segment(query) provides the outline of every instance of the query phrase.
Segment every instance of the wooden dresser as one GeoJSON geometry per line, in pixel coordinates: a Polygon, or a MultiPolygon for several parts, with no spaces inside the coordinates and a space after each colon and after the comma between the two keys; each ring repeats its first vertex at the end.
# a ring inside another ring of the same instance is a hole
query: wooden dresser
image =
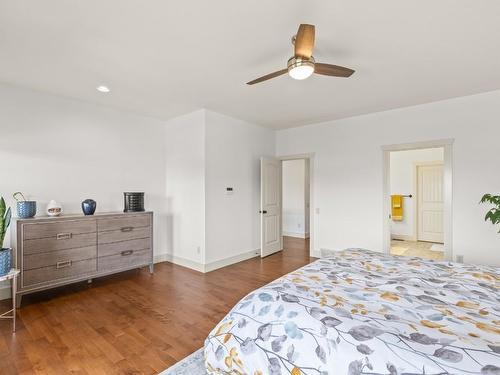
{"type": "Polygon", "coordinates": [[[134,213],[108,213],[89,216],[77,215],[69,215],[53,218],[45,217],[26,219],[17,219],[14,226],[13,245],[17,268],[21,271],[17,292],[19,306],[23,295],[34,292],[84,280],[89,280],[101,276],[149,265],[151,274],[153,270],[153,212],[136,212],[134,213]]]}

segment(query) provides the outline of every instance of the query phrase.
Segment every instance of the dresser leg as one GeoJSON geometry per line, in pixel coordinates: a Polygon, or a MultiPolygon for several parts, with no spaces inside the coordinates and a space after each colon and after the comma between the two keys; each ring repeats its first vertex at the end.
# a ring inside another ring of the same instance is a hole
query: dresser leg
{"type": "Polygon", "coordinates": [[[154,265],[152,262],[149,266],[149,270],[150,274],[153,274],[154,270],[154,265]]]}
{"type": "Polygon", "coordinates": [[[87,282],[89,284],[93,283],[92,282],[92,279],[88,279],[87,282]]]}
{"type": "Polygon", "coordinates": [[[21,307],[22,295],[23,294],[16,294],[15,299],[15,304],[16,308],[20,308],[21,307]]]}

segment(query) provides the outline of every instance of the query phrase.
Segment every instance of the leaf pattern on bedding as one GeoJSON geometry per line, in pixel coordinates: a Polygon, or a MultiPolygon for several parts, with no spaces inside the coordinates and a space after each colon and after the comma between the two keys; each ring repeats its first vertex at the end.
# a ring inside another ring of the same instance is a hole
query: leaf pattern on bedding
{"type": "Polygon", "coordinates": [[[500,285],[499,268],[423,260],[418,258],[396,257],[361,249],[349,249],[328,258],[320,259],[265,286],[243,298],[213,330],[205,341],[205,360],[208,374],[259,375],[269,374],[278,375],[367,375],[433,375],[458,374],[500,375],[500,285]]]}

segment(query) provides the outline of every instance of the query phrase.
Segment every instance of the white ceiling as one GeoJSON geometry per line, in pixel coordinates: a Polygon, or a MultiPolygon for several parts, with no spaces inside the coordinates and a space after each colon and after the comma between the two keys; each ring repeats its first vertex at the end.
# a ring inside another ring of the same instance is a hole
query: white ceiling
{"type": "Polygon", "coordinates": [[[500,88],[500,0],[375,0],[210,0],[191,1],[142,0],[0,0],[0,81],[103,104],[163,119],[167,119],[203,107],[274,128],[284,128],[461,96],[500,88]],[[316,76],[304,81],[294,81],[286,75],[255,86],[244,85],[249,80],[284,67],[293,50],[289,41],[300,23],[316,24],[316,60],[351,67],[357,72],[349,79],[316,76]],[[99,94],[94,88],[101,84],[109,85],[111,94],[99,94]]]}

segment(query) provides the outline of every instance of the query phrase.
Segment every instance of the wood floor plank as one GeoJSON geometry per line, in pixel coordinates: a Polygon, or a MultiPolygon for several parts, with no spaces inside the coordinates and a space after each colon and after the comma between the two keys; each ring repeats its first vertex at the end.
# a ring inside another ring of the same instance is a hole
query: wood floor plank
{"type": "MultiPolygon", "coordinates": [[[[156,374],[200,348],[209,332],[241,298],[255,289],[312,261],[309,255],[308,240],[285,237],[284,251],[262,259],[258,257],[205,274],[166,262],[155,265],[155,274],[150,275],[147,269],[135,270],[104,278],[94,280],[92,284],[81,283],[25,296],[22,307],[18,312],[18,331],[12,336],[10,321],[0,322],[0,374],[70,374],[87,375],[156,374]]],[[[1,301],[0,309],[7,308],[10,301],[1,301]]]]}

